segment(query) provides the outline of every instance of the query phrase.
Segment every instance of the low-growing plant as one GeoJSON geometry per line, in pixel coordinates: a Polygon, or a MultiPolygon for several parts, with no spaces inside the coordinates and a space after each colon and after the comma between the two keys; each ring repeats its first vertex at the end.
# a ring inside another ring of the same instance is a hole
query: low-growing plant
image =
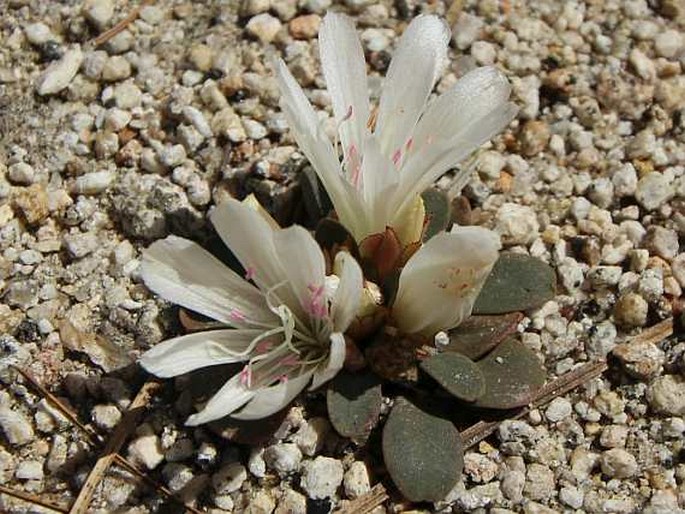
{"type": "MultiPolygon", "coordinates": [[[[443,95],[425,105],[446,58],[449,29],[435,16],[419,16],[406,28],[388,72],[377,111],[368,102],[364,56],[350,19],[338,14],[327,14],[319,36],[323,71],[330,91],[343,162],[306,97],[282,60],[274,64],[282,93],[281,104],[296,139],[324,187],[319,191],[312,176],[306,177],[309,204],[323,206],[327,196],[335,211],[319,221],[313,234],[299,226],[281,228],[252,196],[241,202],[231,199],[215,207],[210,218],[217,232],[241,264],[237,272],[191,241],[173,236],[153,244],[143,255],[142,278],[152,292],[185,308],[181,320],[192,332],[160,343],[141,356],[141,366],[159,377],[172,377],[211,366],[224,383],[186,424],[220,424],[225,435],[254,443],[265,428],[277,426],[288,406],[301,392],[326,386],[328,414],[335,431],[361,445],[382,425],[382,451],[387,470],[402,494],[411,501],[436,501],[444,498],[459,480],[464,458],[458,427],[487,410],[507,410],[526,405],[545,381],[545,370],[533,352],[514,337],[524,312],[537,308],[555,294],[555,274],[548,265],[523,253],[501,253],[498,234],[478,226],[454,226],[448,195],[430,187],[434,180],[473,152],[512,120],[517,110],[509,101],[509,83],[495,68],[479,68],[467,74],[443,95]],[[388,416],[381,415],[384,398],[393,400],[388,416]],[[197,313],[211,320],[199,322],[197,313]]],[[[470,174],[462,169],[455,179],[462,186],[470,174]]]]}

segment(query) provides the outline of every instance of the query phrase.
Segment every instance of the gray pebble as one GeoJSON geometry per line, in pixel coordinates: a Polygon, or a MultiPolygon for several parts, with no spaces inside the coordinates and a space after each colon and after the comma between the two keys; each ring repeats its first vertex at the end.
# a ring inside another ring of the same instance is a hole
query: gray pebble
{"type": "Polygon", "coordinates": [[[9,443],[14,446],[21,446],[34,440],[34,433],[33,428],[30,422],[24,415],[5,406],[0,406],[0,427],[5,435],[9,443]]]}
{"type": "Polygon", "coordinates": [[[601,469],[604,474],[613,478],[629,478],[635,475],[638,471],[637,461],[633,455],[622,449],[617,448],[603,452],[600,458],[601,469]]]}
{"type": "Polygon", "coordinates": [[[264,450],[264,460],[267,466],[281,475],[286,475],[295,472],[299,467],[302,458],[302,454],[298,446],[293,443],[283,443],[270,446],[264,450]]]}
{"type": "Polygon", "coordinates": [[[36,460],[26,460],[18,463],[15,473],[15,477],[20,480],[42,480],[44,475],[43,470],[43,463],[36,460]]]}
{"type": "Polygon", "coordinates": [[[367,467],[363,461],[354,461],[345,473],[343,479],[343,483],[346,496],[351,499],[357,498],[367,493],[371,489],[370,484],[370,480],[367,467]]]}
{"type": "Polygon", "coordinates": [[[560,421],[564,419],[572,414],[572,406],[570,402],[566,399],[560,397],[553,400],[548,406],[545,411],[545,416],[548,420],[552,422],[556,422],[560,421]]]}
{"type": "Polygon", "coordinates": [[[29,185],[33,183],[35,179],[35,172],[33,168],[30,164],[22,162],[18,162],[10,165],[8,168],[8,176],[11,182],[20,185],[29,185]]]}
{"type": "Polygon", "coordinates": [[[647,398],[652,409],[657,412],[673,416],[685,416],[685,379],[677,375],[665,375],[656,379],[649,387],[647,393],[647,398]]]}
{"type": "Polygon", "coordinates": [[[99,171],[97,172],[93,172],[77,177],[72,186],[71,191],[74,194],[78,194],[93,195],[98,194],[106,190],[116,180],[116,173],[109,171],[99,171]]]}
{"type": "Polygon", "coordinates": [[[319,456],[303,465],[304,469],[301,479],[301,486],[310,499],[322,499],[335,496],[337,490],[343,480],[343,467],[341,461],[327,457],[319,456]]]}
{"type": "Polygon", "coordinates": [[[673,197],[674,193],[673,188],[666,177],[660,173],[656,172],[650,172],[638,181],[635,197],[641,206],[650,211],[658,209],[662,205],[673,197]]]}
{"type": "Polygon", "coordinates": [[[51,30],[48,26],[41,22],[37,22],[27,25],[24,30],[27,40],[33,45],[41,45],[55,38],[51,30]]]}
{"type": "Polygon", "coordinates": [[[218,495],[224,495],[232,493],[240,489],[247,478],[247,471],[244,466],[237,462],[232,462],[224,466],[212,476],[212,484],[215,490],[218,495]]]}

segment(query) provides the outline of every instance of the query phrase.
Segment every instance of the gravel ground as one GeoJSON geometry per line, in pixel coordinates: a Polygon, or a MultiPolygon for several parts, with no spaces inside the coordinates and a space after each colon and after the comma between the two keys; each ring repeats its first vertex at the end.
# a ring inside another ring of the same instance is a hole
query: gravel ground
{"type": "MultiPolygon", "coordinates": [[[[92,426],[110,433],[145,378],[133,364],[139,353],[179,330],[175,308],[151,296],[139,279],[139,256],[146,244],[173,232],[211,245],[215,238],[204,215],[220,199],[254,192],[284,223],[304,219],[297,178],[306,165],[287,130],[268,61],[281,54],[316,106],[330,116],[329,100],[320,74],[316,36],[321,17],[330,6],[356,18],[373,76],[369,84],[376,93],[396,39],[412,16],[421,12],[445,14],[448,2],[346,0],[333,6],[331,0],[159,1],[144,7],[128,28],[97,48],[92,40],[137,7],[126,0],[0,0],[0,361],[0,484],[65,504],[74,499],[97,455],[80,434],[10,368],[10,363],[26,367],[92,426]]],[[[682,0],[528,1],[465,0],[455,24],[450,63],[436,89],[441,92],[474,66],[495,64],[508,74],[521,109],[516,122],[479,154],[475,176],[465,189],[473,221],[497,229],[505,246],[539,257],[555,266],[561,287],[559,296],[521,324],[521,338],[556,376],[592,359],[608,357],[611,371],[521,420],[504,423],[493,437],[467,452],[464,478],[443,503],[422,508],[430,512],[508,512],[685,513],[685,345],[674,336],[657,344],[632,339],[644,328],[680,314],[685,262],[680,240],[685,233],[685,5],[682,0]]],[[[184,429],[183,420],[192,409],[189,383],[181,379],[164,384],[123,452],[170,489],[207,512],[320,513],[366,493],[382,476],[375,450],[363,451],[336,436],[323,416],[320,394],[293,408],[271,442],[254,449],[225,442],[205,428],[184,429]]],[[[90,512],[161,512],[163,499],[114,466],[97,488],[90,512]]],[[[3,494],[0,509],[5,512],[43,512],[3,494]]],[[[389,502],[373,512],[397,512],[403,505],[389,502]]],[[[449,189],[449,175],[438,184],[449,189]]]]}

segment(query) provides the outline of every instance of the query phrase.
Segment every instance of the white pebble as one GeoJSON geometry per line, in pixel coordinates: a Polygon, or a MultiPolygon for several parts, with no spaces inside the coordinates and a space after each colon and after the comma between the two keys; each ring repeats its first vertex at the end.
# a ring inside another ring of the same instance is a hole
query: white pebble
{"type": "Polygon", "coordinates": [[[80,47],[76,46],[65,53],[60,60],[55,62],[49,66],[37,80],[37,93],[42,96],[54,94],[60,92],[68,86],[78,71],[84,57],[80,47]]]}
{"type": "Polygon", "coordinates": [[[100,171],[96,172],[91,172],[76,178],[70,191],[75,194],[79,194],[92,195],[100,193],[104,191],[113,183],[116,178],[116,173],[109,171],[100,171]]]}

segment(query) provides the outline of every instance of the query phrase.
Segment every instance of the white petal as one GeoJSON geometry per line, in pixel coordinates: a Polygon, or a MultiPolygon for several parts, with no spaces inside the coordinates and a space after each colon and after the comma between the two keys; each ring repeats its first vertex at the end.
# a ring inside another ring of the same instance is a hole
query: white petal
{"type": "Polygon", "coordinates": [[[481,118],[473,120],[462,127],[460,131],[450,137],[439,137],[429,146],[425,145],[411,156],[401,170],[401,186],[393,200],[397,213],[401,211],[414,197],[426,189],[445,172],[466,158],[482,145],[504,129],[515,117],[518,109],[512,102],[498,106],[481,118]]]}
{"type": "Polygon", "coordinates": [[[462,128],[469,125],[474,121],[482,119],[495,108],[506,103],[510,95],[511,87],[505,76],[494,67],[482,67],[473,70],[465,75],[449,90],[430,103],[425,112],[418,122],[412,138],[412,148],[416,150],[436,139],[459,133],[462,128]]]}
{"type": "Polygon", "coordinates": [[[343,334],[335,331],[330,337],[330,352],[329,357],[325,365],[321,367],[314,372],[312,383],[310,390],[316,389],[334,377],[343,367],[346,355],[346,344],[343,334]]]}
{"type": "Polygon", "coordinates": [[[368,90],[366,76],[366,67],[363,50],[351,19],[343,14],[328,12],[322,23],[319,35],[319,43],[322,68],[328,90],[331,97],[335,119],[340,128],[340,136],[345,159],[350,158],[350,148],[354,147],[359,153],[366,131],[366,126],[369,114],[368,90]]]}
{"type": "Polygon", "coordinates": [[[365,235],[382,232],[387,227],[392,211],[387,199],[394,194],[399,182],[399,175],[395,166],[391,160],[382,154],[377,137],[371,135],[365,140],[361,172],[363,191],[363,197],[368,219],[367,229],[369,232],[365,235]]]}
{"type": "Polygon", "coordinates": [[[355,259],[348,252],[339,252],[336,256],[335,269],[341,269],[340,277],[340,281],[331,302],[331,316],[333,323],[333,330],[336,332],[345,332],[355,317],[360,304],[363,287],[363,278],[361,270],[355,259]]]}
{"type": "Polygon", "coordinates": [[[250,356],[244,353],[252,341],[264,331],[257,330],[223,329],[218,330],[194,333],[174,338],[161,342],[143,354],[139,362],[148,372],[162,378],[172,377],[204,367],[237,362],[247,360],[250,356]]]}
{"type": "Polygon", "coordinates": [[[311,379],[312,372],[310,371],[301,375],[292,377],[273,386],[263,388],[257,391],[254,397],[238,412],[231,414],[232,418],[243,420],[253,420],[263,418],[272,415],[286,407],[307,385],[311,379]]]}
{"type": "Polygon", "coordinates": [[[421,15],[415,18],[407,28],[402,36],[394,55],[384,82],[379,108],[376,130],[381,140],[381,151],[390,158],[397,151],[404,151],[404,147],[425,105],[427,99],[446,61],[447,46],[450,38],[450,31],[445,22],[436,16],[421,15]]]}
{"type": "Polygon", "coordinates": [[[195,426],[210,422],[224,417],[231,413],[242,406],[255,396],[255,391],[249,390],[241,381],[240,373],[231,378],[209,401],[200,412],[190,416],[186,422],[186,426],[195,426]]]}
{"type": "Polygon", "coordinates": [[[211,220],[222,240],[236,256],[242,265],[254,278],[255,283],[264,291],[285,280],[286,276],[281,266],[273,241],[274,229],[252,205],[248,203],[244,204],[234,199],[228,199],[217,206],[210,215],[211,220]]]}
{"type": "Polygon", "coordinates": [[[325,134],[310,103],[283,61],[279,59],[275,64],[275,69],[281,95],[280,104],[297,144],[309,160],[327,192],[339,217],[347,228],[354,233],[357,229],[357,217],[360,210],[355,190],[342,176],[339,160],[332,144],[325,134]]]}
{"type": "MultiPolygon", "coordinates": [[[[312,300],[325,307],[326,298],[323,290],[325,281],[325,262],[323,254],[317,243],[309,232],[300,226],[293,226],[279,231],[274,234],[274,243],[278,249],[279,257],[293,291],[305,313],[312,315],[312,300]]],[[[326,317],[328,313],[326,308],[326,317]]]]}
{"type": "Polygon", "coordinates": [[[233,326],[247,328],[255,325],[272,323],[275,318],[268,308],[262,293],[194,242],[175,236],[170,236],[163,240],[156,241],[144,252],[141,268],[142,278],[149,289],[165,299],[219,321],[233,326]]]}
{"type": "Polygon", "coordinates": [[[442,233],[435,236],[413,255],[401,272],[397,296],[392,309],[392,315],[399,329],[408,334],[419,334],[430,337],[439,331],[450,329],[460,324],[470,313],[476,298],[484,282],[498,257],[500,245],[498,236],[491,231],[480,227],[458,227],[450,233],[442,233]]]}

